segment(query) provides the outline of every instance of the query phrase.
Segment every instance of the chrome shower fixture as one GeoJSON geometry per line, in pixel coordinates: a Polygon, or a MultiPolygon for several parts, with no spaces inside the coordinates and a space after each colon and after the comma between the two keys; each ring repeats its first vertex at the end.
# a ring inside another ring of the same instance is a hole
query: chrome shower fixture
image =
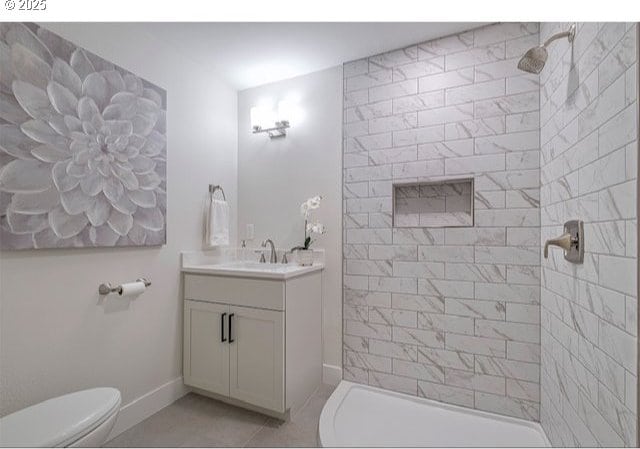
{"type": "Polygon", "coordinates": [[[542,71],[547,60],[548,56],[547,48],[550,43],[561,38],[567,37],[569,42],[572,43],[575,37],[576,27],[574,23],[568,31],[557,33],[553,35],[545,41],[543,45],[531,48],[525,54],[520,60],[518,64],[519,69],[529,73],[538,74],[542,71]]]}

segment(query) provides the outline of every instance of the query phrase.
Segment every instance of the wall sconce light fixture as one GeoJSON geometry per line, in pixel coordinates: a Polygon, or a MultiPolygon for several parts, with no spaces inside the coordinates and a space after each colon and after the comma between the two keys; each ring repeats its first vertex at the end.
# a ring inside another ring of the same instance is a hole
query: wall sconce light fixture
{"type": "Polygon", "coordinates": [[[287,102],[280,102],[278,105],[278,110],[274,111],[271,107],[265,106],[256,106],[251,109],[251,119],[252,131],[254,134],[263,133],[267,133],[270,138],[282,137],[286,136],[286,129],[290,127],[289,116],[291,109],[287,102]]]}

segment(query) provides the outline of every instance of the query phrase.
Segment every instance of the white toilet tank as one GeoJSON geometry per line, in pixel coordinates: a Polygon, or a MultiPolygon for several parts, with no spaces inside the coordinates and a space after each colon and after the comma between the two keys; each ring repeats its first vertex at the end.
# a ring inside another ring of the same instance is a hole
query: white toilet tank
{"type": "Polygon", "coordinates": [[[120,408],[121,398],[119,390],[112,388],[95,388],[65,395],[47,400],[16,412],[0,419],[0,447],[58,447],[81,446],[99,446],[106,442],[107,437],[113,426],[120,408]]]}

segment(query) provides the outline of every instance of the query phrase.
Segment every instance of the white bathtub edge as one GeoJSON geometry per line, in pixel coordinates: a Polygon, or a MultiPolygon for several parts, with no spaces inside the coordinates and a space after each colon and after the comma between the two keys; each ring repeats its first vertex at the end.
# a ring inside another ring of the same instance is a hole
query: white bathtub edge
{"type": "Polygon", "coordinates": [[[419,397],[362,384],[355,383],[343,380],[339,384],[325,404],[321,413],[318,426],[318,444],[322,447],[338,447],[335,437],[333,420],[337,411],[349,392],[353,388],[359,388],[408,400],[443,409],[451,410],[471,415],[479,416],[516,424],[524,426],[539,432],[543,439],[547,447],[552,447],[540,423],[510,416],[502,415],[496,413],[459,406],[425,398],[419,397]]]}

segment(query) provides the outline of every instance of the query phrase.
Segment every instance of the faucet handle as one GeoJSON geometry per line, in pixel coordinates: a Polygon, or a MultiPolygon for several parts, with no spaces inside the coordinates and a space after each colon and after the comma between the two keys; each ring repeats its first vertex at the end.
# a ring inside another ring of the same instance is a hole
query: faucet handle
{"type": "Polygon", "coordinates": [[[266,263],[266,260],[264,255],[264,251],[259,249],[254,250],[255,255],[256,254],[260,254],[259,261],[259,263],[266,263]]]}
{"type": "Polygon", "coordinates": [[[544,257],[548,259],[548,250],[549,246],[558,246],[564,250],[564,259],[572,263],[582,264],[584,260],[584,223],[580,220],[571,220],[564,223],[564,232],[561,236],[547,240],[544,246],[544,257]]]}
{"type": "Polygon", "coordinates": [[[548,259],[548,249],[550,245],[557,246],[561,248],[566,251],[569,251],[573,242],[572,235],[569,233],[565,233],[559,237],[552,239],[547,240],[544,247],[544,257],[548,259]]]}
{"type": "Polygon", "coordinates": [[[285,251],[284,250],[283,255],[281,261],[282,264],[286,264],[288,263],[287,252],[285,251]]]}

